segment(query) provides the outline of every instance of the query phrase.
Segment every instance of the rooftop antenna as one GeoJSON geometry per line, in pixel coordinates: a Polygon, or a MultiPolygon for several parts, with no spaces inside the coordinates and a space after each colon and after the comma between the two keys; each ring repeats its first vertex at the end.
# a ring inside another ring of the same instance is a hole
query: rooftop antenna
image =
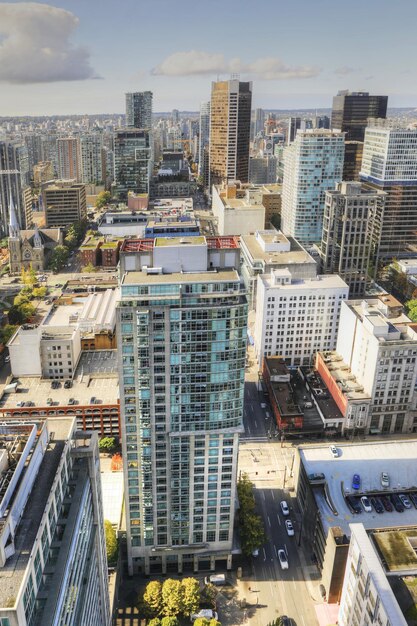
{"type": "Polygon", "coordinates": [[[240,80],[240,74],[238,73],[231,73],[231,80],[240,80]]]}

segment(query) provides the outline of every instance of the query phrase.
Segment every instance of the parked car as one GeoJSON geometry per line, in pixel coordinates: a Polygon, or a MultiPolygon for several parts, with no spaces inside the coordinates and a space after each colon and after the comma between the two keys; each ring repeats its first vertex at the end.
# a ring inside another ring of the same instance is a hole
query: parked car
{"type": "Polygon", "coordinates": [[[365,512],[372,512],[372,507],[370,502],[367,496],[362,496],[361,499],[361,503],[365,512]]]}
{"type": "Polygon", "coordinates": [[[403,505],[406,509],[411,509],[412,507],[412,505],[408,497],[404,494],[399,494],[398,498],[399,497],[403,505]]]}
{"type": "Polygon", "coordinates": [[[47,406],[51,406],[53,403],[53,399],[49,397],[46,402],[47,406]]]}
{"type": "Polygon", "coordinates": [[[415,508],[417,508],[417,494],[415,493],[409,493],[408,495],[415,508]]]}
{"type": "Polygon", "coordinates": [[[64,384],[64,388],[67,389],[71,388],[72,386],[72,381],[70,380],[66,380],[64,384]]]}
{"type": "Polygon", "coordinates": [[[295,532],[294,533],[294,528],[291,520],[289,519],[285,521],[286,530],[289,537],[290,536],[294,536],[295,532]]]}
{"type": "Polygon", "coordinates": [[[252,557],[257,557],[259,554],[259,549],[255,549],[252,553],[252,557]]]}
{"type": "Polygon", "coordinates": [[[312,473],[308,475],[308,480],[311,482],[317,482],[324,481],[325,479],[325,474],[323,473],[312,473]]]}
{"type": "Polygon", "coordinates": [[[6,356],[4,360],[6,362],[4,363],[9,363],[10,361],[10,356],[6,356]]]}
{"type": "Polygon", "coordinates": [[[280,504],[281,509],[282,513],[284,516],[288,516],[289,514],[289,509],[288,505],[286,501],[281,501],[280,504]]]}
{"type": "Polygon", "coordinates": [[[384,472],[382,472],[381,475],[381,486],[385,488],[387,488],[390,486],[390,482],[388,473],[384,472]]]}
{"type": "Polygon", "coordinates": [[[361,481],[360,476],[359,474],[354,474],[352,480],[352,488],[356,490],[359,490],[361,485],[361,481]]]}
{"type": "Polygon", "coordinates": [[[384,512],[384,507],[381,501],[378,497],[371,497],[370,500],[370,502],[372,506],[378,514],[380,514],[384,512]]]}
{"type": "Polygon", "coordinates": [[[69,397],[68,404],[69,405],[74,405],[76,403],[75,399],[71,397],[70,399],[69,397]]]}
{"type": "Polygon", "coordinates": [[[393,510],[393,506],[391,501],[389,497],[387,496],[381,496],[381,501],[383,505],[385,510],[388,512],[392,512],[393,510]]]}
{"type": "Polygon", "coordinates": [[[222,586],[226,584],[226,578],[224,574],[213,574],[205,578],[205,584],[212,584],[216,586],[222,586]]]}
{"type": "Polygon", "coordinates": [[[348,496],[347,495],[346,500],[349,506],[354,513],[359,514],[363,512],[363,510],[360,502],[358,497],[352,496],[348,496]]]}
{"type": "Polygon", "coordinates": [[[96,397],[94,396],[90,398],[90,404],[95,404],[96,402],[96,397]]]}
{"type": "Polygon", "coordinates": [[[196,621],[199,618],[210,620],[213,619],[218,620],[218,616],[217,612],[212,610],[213,609],[201,609],[199,612],[191,615],[190,618],[192,622],[196,621]]]}
{"type": "Polygon", "coordinates": [[[404,506],[401,500],[397,494],[391,494],[390,498],[392,503],[394,507],[397,512],[403,512],[404,510],[404,506]]]}
{"type": "Polygon", "coordinates": [[[339,452],[337,448],[333,445],[332,444],[329,448],[330,451],[334,459],[339,457],[339,452]]]}
{"type": "Polygon", "coordinates": [[[288,569],[289,567],[289,565],[286,553],[283,549],[279,549],[278,552],[278,558],[280,563],[281,569],[288,569]]]}

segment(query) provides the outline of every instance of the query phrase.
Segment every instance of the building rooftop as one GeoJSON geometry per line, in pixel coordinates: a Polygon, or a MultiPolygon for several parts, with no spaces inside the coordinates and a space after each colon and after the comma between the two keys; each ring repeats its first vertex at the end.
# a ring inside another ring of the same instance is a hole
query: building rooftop
{"type": "Polygon", "coordinates": [[[272,270],[271,274],[260,274],[258,279],[262,280],[267,288],[276,287],[283,291],[297,289],[310,290],[336,288],[347,288],[346,284],[340,276],[336,274],[332,275],[319,275],[314,278],[300,279],[292,279],[291,282],[282,284],[278,282],[274,283],[274,275],[280,276],[281,270],[272,270]]]}
{"type": "Polygon", "coordinates": [[[154,238],[143,238],[141,239],[126,239],[122,244],[121,248],[121,252],[135,252],[152,251],[154,244],[154,238]]]}
{"type": "Polygon", "coordinates": [[[333,458],[328,445],[302,445],[298,449],[306,474],[325,473],[329,496],[334,505],[337,515],[329,508],[323,488],[313,487],[316,501],[325,531],[334,526],[340,526],[346,535],[350,536],[349,523],[361,522],[367,530],[383,527],[400,527],[408,525],[417,525],[417,511],[414,507],[401,513],[395,511],[378,514],[374,511],[370,513],[353,514],[346,503],[343,493],[351,495],[375,495],[387,493],[407,493],[407,491],[417,491],[417,439],[398,441],[365,442],[356,444],[346,443],[337,444],[339,455],[338,459],[333,458]],[[383,489],[381,485],[381,472],[388,472],[390,481],[390,488],[383,489]],[[352,490],[352,474],[360,474],[361,490],[352,490]]]}
{"type": "Polygon", "coordinates": [[[356,376],[352,373],[350,368],[343,360],[340,354],[335,351],[318,352],[320,356],[332,378],[342,392],[348,399],[355,400],[369,400],[370,402],[371,397],[368,393],[364,391],[364,387],[357,381],[356,376]]]}
{"type": "MultiPolygon", "coordinates": [[[[127,272],[122,279],[122,285],[138,285],[146,283],[161,284],[181,283],[208,282],[240,282],[239,276],[236,270],[226,270],[218,271],[208,270],[205,272],[195,272],[185,273],[177,272],[169,274],[148,274],[144,272],[135,271],[127,272]]],[[[214,294],[208,294],[212,297],[214,294]]]]}
{"type": "Polygon", "coordinates": [[[196,246],[198,245],[202,246],[206,246],[206,240],[204,236],[187,236],[186,238],[172,237],[155,237],[155,247],[176,247],[179,245],[192,245],[196,246]]]}
{"type": "Polygon", "coordinates": [[[268,265],[316,264],[313,258],[294,238],[285,236],[280,231],[259,231],[259,233],[245,235],[241,236],[241,245],[249,254],[252,263],[261,263],[268,265]],[[283,248],[286,243],[287,250],[269,250],[271,244],[280,244],[283,248]],[[262,246],[261,238],[264,243],[262,246]]]}

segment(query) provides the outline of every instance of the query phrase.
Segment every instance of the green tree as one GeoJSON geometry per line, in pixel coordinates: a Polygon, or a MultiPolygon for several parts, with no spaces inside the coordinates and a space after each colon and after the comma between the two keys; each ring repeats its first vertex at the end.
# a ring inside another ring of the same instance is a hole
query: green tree
{"type": "Polygon", "coordinates": [[[164,581],[162,588],[162,601],[163,607],[162,612],[164,616],[178,616],[182,611],[182,590],[181,581],[174,579],[168,579],[164,581]]]}
{"type": "Polygon", "coordinates": [[[249,556],[263,544],[266,540],[264,528],[262,520],[256,513],[250,513],[241,517],[243,518],[240,522],[242,552],[247,556],[249,556]]]}
{"type": "Polygon", "coordinates": [[[108,520],[104,520],[105,538],[106,544],[106,548],[108,563],[113,564],[117,561],[117,557],[118,547],[116,533],[110,521],[108,520]]]}
{"type": "Polygon", "coordinates": [[[177,618],[178,617],[170,616],[165,616],[167,617],[163,617],[161,621],[161,626],[179,626],[179,622],[177,618]]]}
{"type": "Polygon", "coordinates": [[[36,273],[31,264],[30,266],[26,271],[24,267],[22,267],[21,274],[21,279],[23,284],[32,287],[37,282],[36,273]]]}
{"type": "Polygon", "coordinates": [[[116,445],[115,438],[113,437],[102,437],[99,441],[99,448],[100,452],[111,452],[115,449],[116,445]]]}
{"type": "Polygon", "coordinates": [[[48,264],[50,268],[54,271],[58,272],[68,261],[69,255],[69,251],[67,247],[62,245],[57,245],[54,249],[52,253],[48,264]]]}
{"type": "Polygon", "coordinates": [[[111,198],[111,193],[107,191],[103,191],[98,194],[96,199],[95,206],[96,208],[100,209],[107,205],[110,202],[111,198]]]}
{"type": "Polygon", "coordinates": [[[23,302],[18,305],[14,305],[9,309],[8,314],[9,323],[13,325],[14,324],[22,324],[26,322],[33,316],[35,312],[35,308],[31,303],[27,302],[23,302]]]}
{"type": "Polygon", "coordinates": [[[417,322],[417,299],[408,300],[405,304],[407,310],[407,314],[413,322],[417,322]]]}
{"type": "Polygon", "coordinates": [[[192,577],[188,577],[181,580],[182,592],[182,611],[184,616],[188,616],[198,611],[199,606],[200,602],[200,588],[198,580],[192,577]]]}
{"type": "Polygon", "coordinates": [[[0,328],[0,342],[4,344],[6,344],[16,331],[18,327],[17,325],[6,324],[4,327],[0,328]]]}
{"type": "Polygon", "coordinates": [[[253,493],[253,484],[246,473],[243,473],[238,482],[237,487],[238,496],[239,500],[240,508],[244,513],[250,513],[254,512],[255,508],[255,501],[253,493]]]}
{"type": "Polygon", "coordinates": [[[30,298],[29,295],[26,294],[21,291],[15,297],[13,301],[14,306],[18,307],[29,302],[30,298]]]}
{"type": "Polygon", "coordinates": [[[157,617],[152,619],[148,622],[148,626],[161,626],[161,620],[157,617]]]}
{"type": "Polygon", "coordinates": [[[143,602],[146,608],[151,615],[157,615],[161,613],[163,604],[162,603],[162,586],[160,582],[155,580],[148,583],[148,584],[143,595],[143,602]]]}
{"type": "Polygon", "coordinates": [[[33,297],[38,298],[42,298],[46,296],[47,292],[47,288],[44,286],[40,287],[35,287],[32,292],[33,297]]]}
{"type": "Polygon", "coordinates": [[[81,271],[84,273],[90,273],[97,272],[97,267],[95,267],[90,261],[86,266],[82,267],[81,271]]]}
{"type": "Polygon", "coordinates": [[[221,626],[220,622],[214,618],[208,619],[209,618],[199,617],[201,618],[197,618],[194,622],[194,626],[221,626]]]}
{"type": "Polygon", "coordinates": [[[212,605],[214,609],[216,605],[216,599],[219,592],[218,588],[214,585],[212,583],[208,583],[204,588],[203,592],[204,596],[208,602],[212,605]]]}

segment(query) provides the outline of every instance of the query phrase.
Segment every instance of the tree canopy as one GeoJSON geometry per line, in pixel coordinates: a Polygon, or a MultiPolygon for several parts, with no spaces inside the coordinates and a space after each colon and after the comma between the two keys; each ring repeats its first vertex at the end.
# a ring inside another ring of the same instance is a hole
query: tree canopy
{"type": "Polygon", "coordinates": [[[262,520],[255,510],[255,500],[253,492],[253,484],[249,479],[245,472],[241,477],[238,482],[237,488],[240,507],[239,512],[239,522],[242,551],[248,557],[263,544],[266,540],[264,528],[262,520]]]}
{"type": "Polygon", "coordinates": [[[104,523],[105,535],[107,558],[109,564],[113,564],[116,562],[118,549],[116,533],[110,521],[105,519],[104,523]]]}

